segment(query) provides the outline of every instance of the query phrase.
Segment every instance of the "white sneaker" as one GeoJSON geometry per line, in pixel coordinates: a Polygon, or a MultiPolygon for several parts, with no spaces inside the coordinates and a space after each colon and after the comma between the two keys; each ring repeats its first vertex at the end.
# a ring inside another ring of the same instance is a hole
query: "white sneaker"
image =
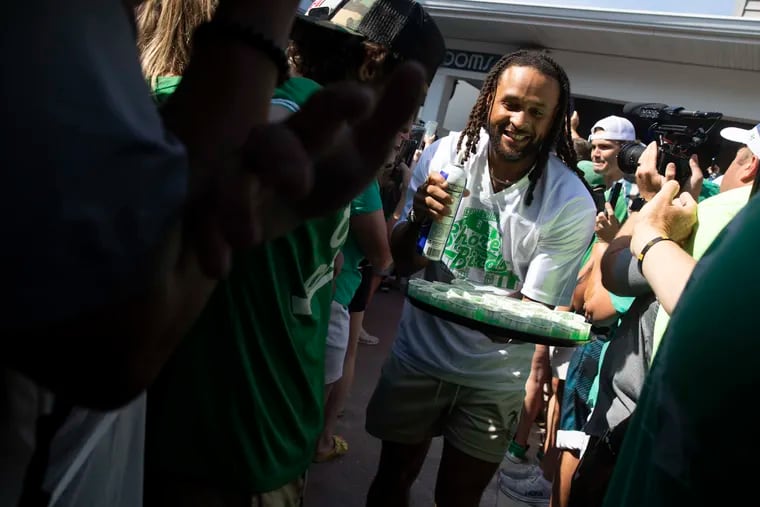
{"type": "Polygon", "coordinates": [[[367,345],[377,345],[380,341],[378,337],[371,335],[365,330],[362,328],[358,339],[359,343],[367,345]]]}
{"type": "Polygon", "coordinates": [[[505,455],[506,459],[507,459],[512,463],[519,465],[527,463],[527,458],[523,457],[522,458],[514,454],[510,451],[508,450],[505,455]]]}
{"type": "Polygon", "coordinates": [[[533,476],[521,479],[513,479],[500,471],[498,482],[500,491],[508,497],[514,500],[536,506],[541,506],[548,505],[551,497],[552,484],[541,475],[533,476]]]}
{"type": "Polygon", "coordinates": [[[539,465],[532,464],[531,465],[517,466],[515,467],[501,468],[500,473],[513,479],[524,479],[537,476],[543,476],[543,472],[539,465]]]}

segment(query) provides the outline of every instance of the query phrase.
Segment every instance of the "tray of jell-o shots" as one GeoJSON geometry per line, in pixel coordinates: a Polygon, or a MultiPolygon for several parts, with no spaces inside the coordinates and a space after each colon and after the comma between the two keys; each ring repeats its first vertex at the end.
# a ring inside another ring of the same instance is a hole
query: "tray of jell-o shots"
{"type": "Polygon", "coordinates": [[[455,279],[452,283],[432,282],[421,279],[411,279],[408,284],[407,295],[413,305],[436,316],[484,333],[495,342],[508,343],[516,341],[568,347],[572,347],[588,343],[591,338],[591,325],[585,321],[584,317],[578,314],[553,310],[541,304],[510,297],[507,292],[488,286],[480,286],[463,280],[455,279]]]}

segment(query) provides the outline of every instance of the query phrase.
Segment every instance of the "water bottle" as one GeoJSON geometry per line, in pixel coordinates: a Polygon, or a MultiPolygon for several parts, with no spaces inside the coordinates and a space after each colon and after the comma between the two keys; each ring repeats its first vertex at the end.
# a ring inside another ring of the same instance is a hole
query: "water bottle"
{"type": "Polygon", "coordinates": [[[422,255],[431,260],[438,261],[442,259],[444,249],[448,240],[449,235],[466,186],[466,174],[463,165],[461,156],[458,156],[457,162],[451,163],[439,172],[446,180],[448,184],[446,191],[451,196],[450,213],[437,222],[433,222],[428,230],[422,230],[420,234],[420,243],[422,246],[422,255]]]}

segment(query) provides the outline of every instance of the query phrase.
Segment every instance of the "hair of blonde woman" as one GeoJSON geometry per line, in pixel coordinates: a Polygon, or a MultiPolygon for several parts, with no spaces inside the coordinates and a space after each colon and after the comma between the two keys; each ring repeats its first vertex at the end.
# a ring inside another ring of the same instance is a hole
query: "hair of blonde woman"
{"type": "Polygon", "coordinates": [[[210,20],[218,4],[218,0],[146,0],[137,10],[137,41],[143,73],[153,86],[158,77],[182,75],[189,61],[192,36],[195,30],[201,23],[210,20]]]}

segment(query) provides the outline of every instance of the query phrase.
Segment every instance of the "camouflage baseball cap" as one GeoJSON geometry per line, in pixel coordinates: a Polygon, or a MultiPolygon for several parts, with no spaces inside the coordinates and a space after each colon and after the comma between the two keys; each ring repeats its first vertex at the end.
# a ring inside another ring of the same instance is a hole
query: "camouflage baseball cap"
{"type": "Polygon", "coordinates": [[[299,16],[300,20],[318,24],[327,28],[341,30],[358,35],[369,41],[383,45],[403,60],[413,60],[422,64],[428,70],[428,80],[431,80],[437,68],[443,61],[445,54],[445,46],[443,38],[435,22],[418,2],[410,0],[315,0],[303,16],[299,16]]]}

